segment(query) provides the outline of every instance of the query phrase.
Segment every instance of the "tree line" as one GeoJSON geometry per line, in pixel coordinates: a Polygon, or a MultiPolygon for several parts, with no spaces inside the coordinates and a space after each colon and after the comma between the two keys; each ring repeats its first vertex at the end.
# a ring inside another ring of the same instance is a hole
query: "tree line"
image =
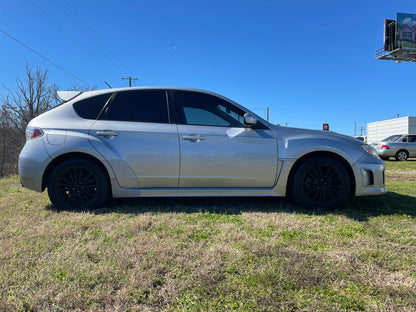
{"type": "MultiPolygon", "coordinates": [[[[60,101],[56,93],[59,88],[55,83],[49,81],[49,71],[38,66],[31,65],[26,62],[25,73],[23,77],[16,78],[16,84],[15,88],[3,87],[6,91],[6,95],[0,95],[0,177],[3,177],[16,174],[18,170],[17,165],[18,156],[25,143],[25,133],[28,123],[35,117],[58,105],[60,101]]],[[[69,90],[80,90],[84,91],[94,89],[86,85],[73,85],[69,90]]]]}

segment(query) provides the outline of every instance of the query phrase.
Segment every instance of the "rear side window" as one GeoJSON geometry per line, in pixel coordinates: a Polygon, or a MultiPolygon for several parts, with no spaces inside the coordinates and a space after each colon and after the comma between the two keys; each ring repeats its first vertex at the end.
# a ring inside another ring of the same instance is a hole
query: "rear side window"
{"type": "Polygon", "coordinates": [[[99,114],[111,95],[111,93],[107,93],[109,94],[104,94],[88,98],[77,102],[73,104],[73,107],[77,114],[81,117],[87,119],[97,119],[97,118],[99,114]]]}
{"type": "Polygon", "coordinates": [[[408,142],[411,143],[415,143],[416,141],[416,136],[412,135],[409,135],[408,138],[408,142]]]}
{"type": "Polygon", "coordinates": [[[140,90],[138,91],[129,91],[117,93],[117,94],[113,100],[106,109],[101,119],[121,121],[136,122],[163,123],[169,123],[166,95],[165,90],[140,90]]]}

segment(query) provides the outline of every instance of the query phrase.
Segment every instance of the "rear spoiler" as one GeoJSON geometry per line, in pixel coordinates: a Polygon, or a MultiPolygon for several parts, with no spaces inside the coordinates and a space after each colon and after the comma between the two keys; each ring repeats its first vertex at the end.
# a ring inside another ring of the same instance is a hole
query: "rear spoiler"
{"type": "Polygon", "coordinates": [[[80,91],[57,91],[57,96],[62,100],[65,102],[67,102],[73,99],[78,96],[82,93],[84,92],[80,91]]]}

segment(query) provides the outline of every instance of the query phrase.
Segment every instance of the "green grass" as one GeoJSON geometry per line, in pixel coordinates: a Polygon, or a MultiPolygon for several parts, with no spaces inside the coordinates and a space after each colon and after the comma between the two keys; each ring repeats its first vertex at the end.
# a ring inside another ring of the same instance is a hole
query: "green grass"
{"type": "Polygon", "coordinates": [[[387,185],[390,192],[383,196],[352,198],[343,209],[328,212],[300,209],[284,199],[266,198],[204,198],[116,200],[101,209],[91,212],[57,211],[51,206],[46,193],[38,194],[20,187],[17,177],[0,180],[0,311],[416,311],[416,173],[416,162],[387,162],[387,185]]]}

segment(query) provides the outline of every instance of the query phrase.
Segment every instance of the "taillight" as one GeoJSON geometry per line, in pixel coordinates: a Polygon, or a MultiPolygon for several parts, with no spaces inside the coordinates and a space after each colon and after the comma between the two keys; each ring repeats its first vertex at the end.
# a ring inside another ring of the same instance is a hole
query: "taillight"
{"type": "Polygon", "coordinates": [[[381,149],[389,149],[389,146],[385,145],[383,145],[382,144],[381,149]]]}
{"type": "Polygon", "coordinates": [[[44,134],[42,130],[43,129],[37,128],[28,127],[26,130],[26,140],[31,140],[37,138],[42,137],[44,134]]]}

